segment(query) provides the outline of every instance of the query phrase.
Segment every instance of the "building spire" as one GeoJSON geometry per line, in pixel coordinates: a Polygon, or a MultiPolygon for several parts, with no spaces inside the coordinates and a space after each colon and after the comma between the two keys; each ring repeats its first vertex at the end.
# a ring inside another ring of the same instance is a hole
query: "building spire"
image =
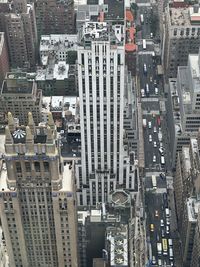
{"type": "Polygon", "coordinates": [[[55,128],[55,125],[52,114],[53,113],[49,112],[48,117],[48,124],[52,130],[53,129],[55,128]]]}
{"type": "Polygon", "coordinates": [[[31,112],[28,112],[28,125],[31,131],[32,135],[34,135],[35,125],[32,114],[31,112]]]}
{"type": "Polygon", "coordinates": [[[52,130],[48,125],[47,128],[47,138],[46,143],[53,143],[53,139],[52,130]]]}
{"type": "Polygon", "coordinates": [[[8,125],[11,132],[13,132],[15,129],[15,125],[13,117],[11,112],[8,112],[8,125]]]}
{"type": "Polygon", "coordinates": [[[12,144],[13,143],[13,139],[9,128],[7,125],[5,128],[5,135],[6,139],[5,137],[5,143],[8,144],[12,144]]]}
{"type": "Polygon", "coordinates": [[[33,140],[33,136],[31,132],[31,130],[29,126],[26,126],[26,143],[30,143],[31,142],[32,144],[33,140]]]}

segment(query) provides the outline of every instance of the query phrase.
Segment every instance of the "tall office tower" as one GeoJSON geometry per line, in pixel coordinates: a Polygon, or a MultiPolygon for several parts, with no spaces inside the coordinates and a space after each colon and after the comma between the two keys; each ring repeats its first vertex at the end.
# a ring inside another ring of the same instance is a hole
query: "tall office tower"
{"type": "Polygon", "coordinates": [[[26,73],[20,72],[8,72],[3,83],[0,93],[0,121],[2,122],[7,120],[7,113],[10,112],[12,113],[14,117],[18,119],[20,125],[26,125],[28,121],[28,112],[31,111],[36,125],[42,121],[42,113],[41,115],[42,107],[42,90],[38,89],[35,80],[34,82],[34,77],[32,77],[26,73]]]}
{"type": "Polygon", "coordinates": [[[167,110],[167,114],[169,123],[170,145],[171,150],[172,154],[172,161],[174,167],[177,159],[177,152],[181,151],[183,145],[189,145],[190,141],[190,137],[196,137],[198,130],[200,126],[200,76],[199,72],[200,68],[200,52],[197,54],[190,54],[188,57],[188,65],[178,67],[177,78],[169,79],[169,89],[167,110]]]}
{"type": "Polygon", "coordinates": [[[82,189],[78,194],[78,198],[79,204],[88,205],[86,204],[94,205],[98,202],[107,202],[109,194],[119,186],[129,188],[133,188],[133,178],[129,174],[129,168],[124,168],[124,164],[128,166],[130,158],[124,159],[125,154],[123,144],[124,130],[123,126],[124,120],[124,102],[125,72],[124,25],[122,24],[103,22],[86,22],[79,34],[78,47],[78,73],[80,106],[81,136],[81,167],[77,169],[79,170],[77,186],[82,189]]]}
{"type": "Polygon", "coordinates": [[[4,32],[0,32],[0,88],[1,86],[6,74],[9,70],[9,64],[8,51],[6,43],[5,34],[4,32]]]}
{"type": "Polygon", "coordinates": [[[163,58],[163,62],[165,69],[168,78],[174,78],[177,74],[177,70],[178,66],[185,66],[187,63],[188,55],[194,53],[198,53],[199,48],[200,44],[200,9],[198,5],[190,6],[185,2],[174,1],[168,5],[165,11],[165,26],[163,35],[164,41],[163,58]]]}
{"type": "Polygon", "coordinates": [[[76,198],[74,188],[74,169],[72,164],[63,164],[59,149],[59,143],[56,136],[56,129],[50,112],[49,114],[48,125],[43,125],[35,126],[31,112],[29,116],[28,126],[15,127],[11,113],[9,113],[9,121],[6,131],[4,162],[2,165],[0,177],[0,214],[11,267],[16,267],[20,266],[29,267],[43,266],[54,267],[74,267],[78,266],[77,253],[77,231],[76,198]]]}
{"type": "Polygon", "coordinates": [[[11,8],[7,11],[5,11],[5,3],[0,3],[0,29],[6,33],[7,44],[8,46],[9,56],[11,67],[16,68],[18,67],[26,69],[35,69],[36,57],[37,35],[34,4],[28,4],[23,0],[13,1],[13,5],[9,5],[9,3],[7,3],[11,8]]]}
{"type": "Polygon", "coordinates": [[[38,34],[39,38],[41,35],[48,34],[55,34],[74,33],[75,19],[74,14],[75,16],[74,9],[74,1],[72,0],[65,0],[61,1],[57,0],[38,0],[36,3],[36,18],[38,34]]]}

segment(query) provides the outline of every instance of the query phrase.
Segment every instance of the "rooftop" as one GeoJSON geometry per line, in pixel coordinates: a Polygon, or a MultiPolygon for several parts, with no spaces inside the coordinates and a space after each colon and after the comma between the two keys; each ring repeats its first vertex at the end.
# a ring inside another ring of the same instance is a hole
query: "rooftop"
{"type": "Polygon", "coordinates": [[[188,219],[189,221],[195,223],[193,222],[197,222],[198,210],[199,212],[200,205],[200,201],[199,201],[195,198],[190,197],[189,199],[188,197],[187,203],[187,207],[188,219]]]}
{"type": "Polygon", "coordinates": [[[86,43],[84,44],[89,44],[93,41],[97,40],[98,41],[110,41],[111,43],[111,45],[123,45],[124,41],[124,29],[123,25],[112,25],[106,22],[86,22],[83,26],[82,30],[80,32],[80,37],[79,41],[81,42],[83,41],[86,43]]]}
{"type": "Polygon", "coordinates": [[[42,68],[37,69],[37,71],[35,79],[36,81],[55,80],[53,79],[60,80],[64,80],[70,78],[71,78],[72,75],[75,76],[75,65],[70,65],[68,64],[64,61],[59,61],[55,64],[50,64],[45,68],[47,69],[40,69],[42,68]]]}
{"type": "Polygon", "coordinates": [[[28,79],[27,73],[19,72],[8,72],[4,81],[3,82],[1,93],[4,94],[31,94],[33,89],[33,80],[29,78],[28,79]]]}
{"type": "Polygon", "coordinates": [[[126,225],[120,225],[120,227],[108,227],[107,230],[107,240],[111,241],[110,242],[110,266],[121,266],[125,267],[128,266],[128,242],[127,229],[126,225]]]}
{"type": "Polygon", "coordinates": [[[197,7],[178,7],[180,8],[171,7],[170,10],[171,25],[174,26],[191,26],[193,23],[198,24],[196,23],[200,24],[200,9],[197,7]]]}
{"type": "Polygon", "coordinates": [[[184,170],[189,173],[191,169],[190,153],[189,148],[190,147],[182,147],[182,156],[184,159],[184,170]]]}
{"type": "Polygon", "coordinates": [[[62,188],[58,191],[65,191],[73,193],[73,183],[72,168],[71,164],[64,163],[63,173],[62,188]]]}

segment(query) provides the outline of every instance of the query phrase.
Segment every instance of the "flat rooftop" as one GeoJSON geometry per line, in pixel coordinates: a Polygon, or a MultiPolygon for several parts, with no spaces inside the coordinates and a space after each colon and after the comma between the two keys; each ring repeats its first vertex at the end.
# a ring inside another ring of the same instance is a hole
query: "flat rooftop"
{"type": "Polygon", "coordinates": [[[197,222],[198,211],[200,207],[200,201],[197,200],[197,199],[190,197],[192,198],[188,198],[187,203],[187,207],[188,219],[189,221],[194,223],[197,222]]]}
{"type": "Polygon", "coordinates": [[[73,185],[72,168],[71,164],[64,163],[64,169],[63,173],[62,188],[58,191],[66,191],[72,193],[73,193],[73,185]]]}
{"type": "Polygon", "coordinates": [[[111,20],[113,21],[122,20],[123,22],[125,14],[124,5],[124,0],[104,0],[104,4],[107,4],[108,6],[108,11],[109,12],[105,13],[105,20],[111,20]]]}
{"type": "Polygon", "coordinates": [[[31,94],[33,89],[33,80],[28,78],[27,73],[19,72],[7,72],[6,75],[5,79],[3,82],[1,93],[2,94],[31,94]]]}
{"type": "Polygon", "coordinates": [[[182,147],[182,157],[183,155],[185,165],[184,166],[186,172],[190,172],[191,168],[190,154],[190,150],[189,147],[182,147]]]}
{"type": "Polygon", "coordinates": [[[124,38],[125,34],[124,33],[124,29],[123,25],[116,25],[118,24],[112,25],[106,22],[86,22],[83,26],[80,32],[79,37],[79,42],[83,41],[88,44],[95,40],[100,41],[110,41],[112,46],[113,45],[123,45],[124,43],[124,38]]]}
{"type": "Polygon", "coordinates": [[[182,7],[177,8],[173,7],[170,7],[170,13],[171,25],[174,26],[190,26],[194,24],[195,22],[195,25],[200,25],[200,10],[198,7],[194,13],[194,7],[182,7]]]}

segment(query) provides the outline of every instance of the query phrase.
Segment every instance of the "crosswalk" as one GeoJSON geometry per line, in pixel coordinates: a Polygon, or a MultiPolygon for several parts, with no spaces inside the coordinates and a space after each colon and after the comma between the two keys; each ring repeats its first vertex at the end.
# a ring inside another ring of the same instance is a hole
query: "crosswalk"
{"type": "Polygon", "coordinates": [[[141,98],[141,102],[159,102],[159,98],[153,97],[150,97],[146,98],[141,98]]]}
{"type": "Polygon", "coordinates": [[[153,55],[153,52],[151,51],[140,51],[139,50],[138,55],[153,55]]]}
{"type": "Polygon", "coordinates": [[[137,6],[140,7],[150,7],[151,5],[151,3],[147,2],[149,3],[137,3],[137,6]]]}

